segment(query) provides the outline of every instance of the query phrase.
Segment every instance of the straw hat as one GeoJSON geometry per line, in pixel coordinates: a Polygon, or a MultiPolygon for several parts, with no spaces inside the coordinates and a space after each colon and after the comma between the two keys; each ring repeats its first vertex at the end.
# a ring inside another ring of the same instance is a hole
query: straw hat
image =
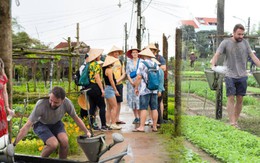
{"type": "Polygon", "coordinates": [[[150,59],[158,65],[162,65],[161,64],[157,59],[153,58],[150,59]]]}
{"type": "Polygon", "coordinates": [[[133,58],[132,53],[133,50],[137,50],[139,52],[141,51],[137,48],[133,48],[129,50],[128,50],[126,54],[127,57],[131,59],[133,58]]]}
{"type": "Polygon", "coordinates": [[[81,94],[78,98],[78,103],[81,108],[85,110],[87,110],[87,108],[90,108],[88,100],[86,103],[86,98],[84,94],[81,94]]]}
{"type": "Polygon", "coordinates": [[[89,53],[87,54],[89,54],[88,61],[89,62],[90,62],[94,60],[98,57],[103,53],[104,49],[90,49],[89,53]]]}
{"type": "Polygon", "coordinates": [[[152,43],[148,45],[147,48],[152,49],[158,50],[158,48],[154,45],[156,44],[152,43]]]}
{"type": "Polygon", "coordinates": [[[146,56],[151,58],[155,58],[154,54],[152,52],[149,48],[147,48],[138,53],[139,55],[146,56]]]}
{"type": "Polygon", "coordinates": [[[102,67],[105,67],[112,64],[117,61],[118,61],[118,59],[114,57],[110,56],[107,56],[102,67]]]}
{"type": "Polygon", "coordinates": [[[118,51],[120,56],[121,55],[123,54],[123,50],[115,46],[113,46],[108,54],[109,55],[113,52],[114,52],[118,51]]]}

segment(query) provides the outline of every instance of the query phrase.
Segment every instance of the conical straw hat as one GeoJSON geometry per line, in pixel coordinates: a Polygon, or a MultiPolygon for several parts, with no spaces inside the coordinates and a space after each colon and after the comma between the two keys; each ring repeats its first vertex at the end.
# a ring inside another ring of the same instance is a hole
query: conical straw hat
{"type": "Polygon", "coordinates": [[[123,50],[113,45],[113,46],[108,54],[109,55],[113,52],[118,51],[120,56],[121,55],[123,54],[123,50]]]}
{"type": "Polygon", "coordinates": [[[147,46],[149,49],[153,49],[158,50],[158,48],[154,45],[156,44],[152,43],[147,46]]]}
{"type": "Polygon", "coordinates": [[[86,98],[84,94],[81,94],[78,98],[78,103],[81,108],[85,110],[87,110],[88,107],[89,109],[89,103],[90,102],[86,101],[86,98]]]}
{"type": "Polygon", "coordinates": [[[87,54],[89,54],[88,61],[89,62],[93,61],[94,60],[102,54],[104,50],[102,49],[90,49],[89,53],[87,54]]]}
{"type": "Polygon", "coordinates": [[[126,54],[127,57],[131,59],[133,58],[132,53],[133,50],[137,50],[139,52],[141,51],[137,48],[133,48],[129,50],[128,50],[126,54]]]}
{"type": "Polygon", "coordinates": [[[158,65],[162,65],[161,64],[157,59],[153,58],[150,59],[158,65]]]}
{"type": "Polygon", "coordinates": [[[152,52],[149,48],[147,48],[138,53],[139,55],[146,56],[151,58],[155,58],[154,54],[152,52]]]}
{"type": "Polygon", "coordinates": [[[106,66],[110,65],[119,60],[119,59],[116,58],[111,56],[107,56],[102,67],[106,67],[106,66]]]}

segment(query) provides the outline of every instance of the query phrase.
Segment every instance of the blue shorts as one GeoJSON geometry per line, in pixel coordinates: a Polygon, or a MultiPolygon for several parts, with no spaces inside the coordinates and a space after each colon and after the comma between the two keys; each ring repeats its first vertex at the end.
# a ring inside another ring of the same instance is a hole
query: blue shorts
{"type": "Polygon", "coordinates": [[[105,98],[109,99],[110,98],[114,97],[115,96],[115,92],[113,88],[111,87],[113,86],[107,85],[105,88],[105,98]]]}
{"type": "Polygon", "coordinates": [[[148,94],[144,95],[140,95],[139,100],[140,110],[147,110],[148,108],[149,105],[150,107],[150,109],[153,110],[157,110],[158,106],[158,95],[156,94],[148,94]]]}
{"type": "Polygon", "coordinates": [[[41,139],[42,139],[45,144],[46,142],[49,138],[53,136],[57,137],[58,134],[63,132],[66,133],[65,129],[64,128],[64,124],[60,121],[59,121],[55,124],[44,124],[40,122],[35,123],[33,126],[34,133],[41,139]]]}
{"type": "Polygon", "coordinates": [[[226,96],[230,96],[232,95],[236,96],[237,95],[244,96],[246,95],[247,85],[247,81],[248,77],[236,78],[225,77],[226,89],[226,96]]]}

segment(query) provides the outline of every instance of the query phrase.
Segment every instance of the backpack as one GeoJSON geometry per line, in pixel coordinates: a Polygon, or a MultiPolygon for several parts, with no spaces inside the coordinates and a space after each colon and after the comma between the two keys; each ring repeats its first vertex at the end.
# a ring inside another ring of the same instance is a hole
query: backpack
{"type": "Polygon", "coordinates": [[[142,61],[147,68],[148,68],[147,81],[147,82],[144,80],[148,89],[151,90],[158,90],[159,86],[159,75],[160,77],[159,70],[157,69],[157,65],[158,64],[154,63],[154,66],[151,67],[151,65],[150,67],[146,61],[142,61]]]}
{"type": "Polygon", "coordinates": [[[90,84],[89,75],[89,63],[84,64],[85,67],[84,68],[82,71],[81,75],[80,76],[80,72],[81,71],[77,70],[75,76],[74,81],[77,86],[88,86],[90,84]]]}

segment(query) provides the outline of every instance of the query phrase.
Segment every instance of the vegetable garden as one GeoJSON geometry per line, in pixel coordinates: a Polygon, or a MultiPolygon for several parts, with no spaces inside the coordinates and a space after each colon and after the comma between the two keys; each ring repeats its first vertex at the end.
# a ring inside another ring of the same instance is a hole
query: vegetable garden
{"type": "MultiPolygon", "coordinates": [[[[239,124],[241,124],[241,130],[232,127],[227,124],[227,117],[224,117],[220,120],[215,120],[214,116],[200,115],[190,115],[186,109],[188,104],[185,98],[183,98],[182,105],[181,131],[183,136],[179,137],[173,137],[174,129],[172,124],[163,124],[159,131],[159,136],[165,141],[165,145],[173,162],[181,161],[182,162],[208,162],[204,158],[190,149],[184,146],[184,141],[189,141],[197,147],[209,154],[218,162],[260,162],[260,138],[259,140],[260,130],[259,126],[260,122],[260,106],[258,97],[249,95],[245,97],[242,111],[246,116],[240,119],[239,124]]],[[[14,104],[13,107],[16,112],[16,117],[12,119],[12,134],[14,138],[19,130],[20,123],[24,124],[28,116],[32,110],[37,99],[48,95],[49,89],[45,82],[37,82],[37,93],[32,90],[34,82],[32,80],[25,83],[14,84],[13,87],[14,92],[13,97],[14,104]],[[24,108],[24,99],[28,99],[28,105],[24,108]]],[[[182,85],[182,94],[191,95],[191,94],[205,98],[213,102],[215,101],[215,92],[209,89],[204,73],[201,69],[201,63],[197,62],[194,69],[190,71],[183,71],[182,76],[183,80],[182,85]],[[193,71],[198,67],[199,71],[193,71]]],[[[19,153],[34,155],[40,155],[43,145],[42,141],[37,138],[31,130],[30,132],[16,147],[16,152],[19,153]]],[[[76,138],[78,135],[82,134],[71,119],[66,116],[64,120],[67,132],[69,136],[70,148],[69,155],[76,155],[81,152],[77,145],[76,138]]],[[[248,84],[248,94],[260,94],[260,89],[257,85],[253,77],[249,75],[248,84]]],[[[168,97],[168,115],[170,119],[174,119],[174,97],[168,97]]],[[[71,93],[69,96],[76,108],[79,108],[77,101],[78,93],[71,93]]],[[[53,82],[53,86],[59,86],[67,88],[69,82],[65,81],[60,81],[58,82],[53,82]]],[[[169,94],[173,94],[174,87],[173,82],[169,82],[169,94]]],[[[223,105],[226,106],[226,97],[223,95],[223,105]]],[[[53,153],[52,157],[57,157],[57,153],[53,153]]],[[[172,76],[169,76],[169,81],[173,81],[172,76]]],[[[86,125],[88,125],[86,119],[85,121],[86,125]]],[[[222,94],[225,95],[225,90],[222,94]]]]}

